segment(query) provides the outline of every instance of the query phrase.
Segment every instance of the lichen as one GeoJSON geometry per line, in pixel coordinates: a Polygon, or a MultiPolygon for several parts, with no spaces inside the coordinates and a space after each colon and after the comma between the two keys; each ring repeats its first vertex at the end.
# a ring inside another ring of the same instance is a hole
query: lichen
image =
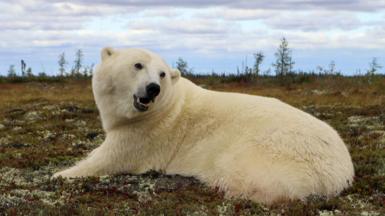
{"type": "MultiPolygon", "coordinates": [[[[337,215],[351,215],[374,216],[385,215],[385,108],[385,104],[358,104],[354,94],[348,94],[343,99],[328,89],[306,87],[293,94],[284,89],[275,89],[279,97],[329,123],[340,133],[351,153],[356,175],[353,185],[336,198],[329,198],[312,196],[304,201],[290,201],[268,206],[242,199],[227,199],[223,192],[205,185],[194,178],[175,175],[167,175],[153,171],[138,175],[128,173],[98,177],[67,179],[52,179],[52,174],[74,164],[103,142],[105,137],[89,86],[84,90],[84,85],[69,83],[48,86],[59,95],[51,98],[43,86],[30,86],[25,94],[33,88],[40,93],[33,98],[20,100],[14,97],[9,104],[0,107],[0,214],[13,215],[278,215],[337,215]],[[71,88],[78,89],[72,93],[71,88]],[[82,92],[81,96],[73,96],[82,92]],[[313,101],[314,97],[321,101],[313,101]]],[[[242,86],[241,91],[255,92],[242,86]]],[[[214,89],[218,87],[204,84],[214,89]]],[[[343,89],[339,92],[350,92],[343,89]]],[[[226,84],[222,86],[226,90],[226,84]]]]}

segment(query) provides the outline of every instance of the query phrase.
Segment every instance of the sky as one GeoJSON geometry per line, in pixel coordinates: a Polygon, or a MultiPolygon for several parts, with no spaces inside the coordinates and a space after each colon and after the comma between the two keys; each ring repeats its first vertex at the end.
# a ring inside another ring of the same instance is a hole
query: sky
{"type": "Polygon", "coordinates": [[[183,57],[195,73],[233,73],[244,65],[253,66],[253,53],[263,52],[266,57],[262,66],[262,71],[270,69],[274,60],[274,54],[282,37],[287,38],[295,63],[294,70],[313,70],[319,66],[327,68],[331,61],[335,62],[337,70],[348,76],[366,71],[372,58],[376,57],[380,65],[384,66],[379,72],[385,73],[385,0],[272,0],[268,1],[230,0],[188,0],[184,1],[166,0],[74,0],[68,1],[56,0],[0,0],[0,74],[5,75],[12,64],[20,72],[20,59],[24,60],[34,73],[45,72],[49,74],[58,74],[58,56],[64,52],[68,62],[67,71],[72,67],[76,50],[81,49],[84,53],[84,66],[100,63],[100,50],[104,47],[124,48],[129,47],[139,47],[149,49],[160,54],[170,65],[174,65],[178,57],[183,57]]]}

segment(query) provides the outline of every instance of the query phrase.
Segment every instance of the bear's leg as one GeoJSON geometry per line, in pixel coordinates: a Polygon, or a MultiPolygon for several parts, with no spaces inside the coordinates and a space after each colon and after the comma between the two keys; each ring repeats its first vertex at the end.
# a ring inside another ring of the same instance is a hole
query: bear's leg
{"type": "Polygon", "coordinates": [[[116,153],[109,151],[103,144],[94,150],[89,154],[87,158],[79,162],[75,166],[56,173],[52,176],[55,178],[61,176],[65,178],[77,177],[94,176],[98,176],[112,174],[119,172],[122,169],[119,167],[119,163],[116,163],[117,157],[116,153]]]}
{"type": "Polygon", "coordinates": [[[306,164],[289,158],[276,158],[264,152],[247,151],[241,154],[233,155],[230,154],[220,159],[217,163],[218,168],[217,172],[212,172],[210,179],[204,179],[223,189],[228,197],[240,197],[267,204],[271,204],[277,201],[296,199],[302,199],[311,194],[315,194],[326,195],[325,185],[323,185],[319,175],[306,164]]]}

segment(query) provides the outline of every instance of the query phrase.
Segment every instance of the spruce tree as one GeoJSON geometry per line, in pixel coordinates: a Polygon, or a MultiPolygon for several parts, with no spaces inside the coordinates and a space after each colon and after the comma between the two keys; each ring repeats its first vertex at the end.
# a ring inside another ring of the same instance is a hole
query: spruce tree
{"type": "Polygon", "coordinates": [[[295,63],[292,59],[292,52],[290,48],[289,50],[288,42],[284,36],[281,40],[279,47],[275,53],[276,61],[273,65],[275,69],[275,72],[277,76],[284,76],[289,74],[293,72],[293,67],[295,63]]]}

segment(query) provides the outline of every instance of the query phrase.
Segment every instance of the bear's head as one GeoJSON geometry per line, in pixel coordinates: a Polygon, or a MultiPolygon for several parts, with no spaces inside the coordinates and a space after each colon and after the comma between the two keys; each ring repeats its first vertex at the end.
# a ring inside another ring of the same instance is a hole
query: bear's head
{"type": "Polygon", "coordinates": [[[92,85],[96,103],[102,114],[102,120],[108,120],[103,118],[124,118],[129,119],[155,112],[171,102],[174,86],[180,76],[179,70],[170,68],[160,56],[147,50],[134,48],[124,49],[119,50],[110,48],[104,48],[101,53],[101,62],[97,67],[93,76],[92,85]]]}

